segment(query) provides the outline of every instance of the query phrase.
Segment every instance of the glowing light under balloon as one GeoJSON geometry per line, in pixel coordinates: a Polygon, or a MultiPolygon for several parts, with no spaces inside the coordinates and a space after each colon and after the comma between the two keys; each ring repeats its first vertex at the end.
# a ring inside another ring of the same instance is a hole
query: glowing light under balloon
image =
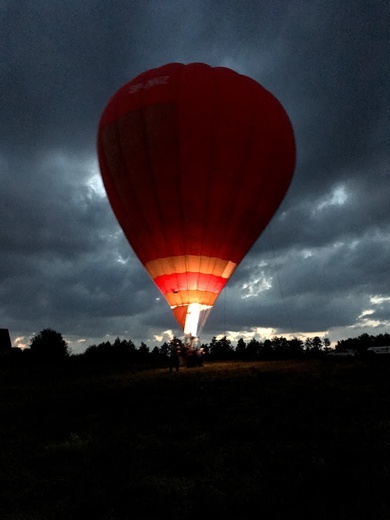
{"type": "Polygon", "coordinates": [[[200,316],[200,312],[211,308],[210,306],[202,305],[198,303],[190,303],[187,309],[186,318],[184,328],[184,334],[186,335],[197,336],[199,331],[199,326],[200,316]]]}

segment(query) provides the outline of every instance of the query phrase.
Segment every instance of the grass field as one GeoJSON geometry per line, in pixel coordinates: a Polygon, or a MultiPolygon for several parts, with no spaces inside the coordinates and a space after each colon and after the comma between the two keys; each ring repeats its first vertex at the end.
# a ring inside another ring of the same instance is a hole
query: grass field
{"type": "Polygon", "coordinates": [[[137,371],[128,369],[94,370],[74,366],[58,369],[17,367],[0,370],[0,520],[69,520],[82,518],[102,520],[178,518],[269,519],[390,519],[390,366],[386,364],[367,364],[361,361],[328,361],[324,360],[215,363],[170,374],[164,369],[137,371]]]}

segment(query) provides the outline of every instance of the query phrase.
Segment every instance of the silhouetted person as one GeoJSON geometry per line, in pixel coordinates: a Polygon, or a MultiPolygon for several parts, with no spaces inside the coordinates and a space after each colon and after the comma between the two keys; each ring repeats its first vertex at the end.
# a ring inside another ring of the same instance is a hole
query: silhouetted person
{"type": "Polygon", "coordinates": [[[170,346],[169,367],[169,373],[170,371],[171,373],[173,369],[175,369],[177,373],[179,370],[180,362],[178,349],[176,345],[172,345],[170,346]]]}

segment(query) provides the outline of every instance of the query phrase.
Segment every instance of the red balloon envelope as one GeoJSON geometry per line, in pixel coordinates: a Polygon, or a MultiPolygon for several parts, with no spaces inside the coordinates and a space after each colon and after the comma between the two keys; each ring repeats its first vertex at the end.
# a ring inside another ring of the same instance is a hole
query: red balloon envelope
{"type": "Polygon", "coordinates": [[[199,326],[239,263],[264,229],[281,202],[290,183],[295,164],[295,144],[292,126],[286,112],[275,97],[255,81],[229,69],[197,63],[187,65],[172,63],[143,73],[119,89],[110,100],[101,117],[98,135],[98,152],[102,178],[113,210],[131,246],[164,296],[185,333],[197,335],[199,326]]]}

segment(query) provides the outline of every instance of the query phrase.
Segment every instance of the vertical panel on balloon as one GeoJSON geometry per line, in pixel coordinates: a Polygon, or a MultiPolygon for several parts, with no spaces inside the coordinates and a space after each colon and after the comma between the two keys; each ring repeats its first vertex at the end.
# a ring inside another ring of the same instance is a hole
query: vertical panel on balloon
{"type": "Polygon", "coordinates": [[[163,243],[159,244],[158,257],[155,253],[154,258],[161,257],[168,257],[173,254],[180,254],[181,249],[179,245],[183,239],[183,235],[181,222],[182,216],[178,200],[180,193],[180,174],[178,158],[179,139],[177,125],[177,109],[176,105],[177,91],[177,77],[183,65],[179,64],[172,64],[155,70],[151,82],[161,79],[161,74],[165,78],[169,89],[169,103],[155,103],[154,94],[159,89],[154,87],[145,89],[143,93],[143,101],[147,108],[144,112],[145,135],[150,165],[152,192],[158,211],[160,225],[163,231],[163,243]]]}
{"type": "Polygon", "coordinates": [[[204,235],[207,224],[206,217],[206,208],[208,204],[209,192],[209,179],[214,167],[214,101],[213,97],[214,81],[211,68],[202,64],[194,64],[189,67],[184,67],[180,74],[178,94],[178,118],[180,137],[180,143],[181,197],[184,215],[186,242],[186,255],[200,255],[209,253],[207,246],[204,242],[204,235]]]}
{"type": "Polygon", "coordinates": [[[259,97],[253,108],[256,125],[253,133],[259,137],[255,149],[253,160],[254,170],[258,164],[259,168],[257,175],[257,181],[253,186],[253,193],[247,221],[247,234],[239,237],[238,245],[244,253],[253,245],[260,233],[267,225],[278,208],[291,181],[295,163],[295,148],[294,137],[291,124],[287,115],[280,103],[271,93],[265,91],[264,97],[259,97]]]}
{"type": "Polygon", "coordinates": [[[265,113],[260,114],[260,126],[256,121],[255,106],[267,93],[262,87],[246,77],[242,77],[240,83],[241,93],[248,102],[246,109],[242,113],[236,112],[237,122],[237,127],[241,127],[240,131],[245,137],[246,142],[242,144],[243,155],[241,165],[237,165],[236,173],[239,181],[235,186],[231,203],[231,211],[226,223],[225,234],[225,240],[221,247],[221,254],[228,255],[236,262],[240,262],[248,249],[247,244],[251,244],[257,237],[262,225],[257,216],[259,207],[266,202],[259,194],[259,187],[262,183],[267,169],[269,151],[267,141],[267,118],[265,113]],[[257,232],[252,231],[255,227],[257,232]]]}
{"type": "Polygon", "coordinates": [[[152,193],[150,166],[145,130],[143,121],[144,117],[143,113],[145,109],[141,108],[123,116],[118,122],[120,142],[126,166],[125,174],[120,188],[122,197],[128,199],[129,215],[129,228],[126,232],[137,242],[136,253],[142,261],[153,253],[153,247],[157,247],[161,241],[161,229],[159,222],[157,208],[153,200],[152,193]]]}
{"type": "Polygon", "coordinates": [[[235,248],[233,243],[226,244],[226,238],[227,229],[230,224],[230,218],[233,206],[241,203],[235,199],[241,177],[241,169],[245,159],[245,151],[248,131],[246,127],[248,116],[248,101],[242,94],[240,87],[240,76],[225,69],[213,69],[215,85],[213,96],[214,108],[214,162],[212,174],[209,183],[209,192],[207,212],[207,223],[204,240],[210,249],[210,256],[230,260],[231,250],[235,248]]]}
{"type": "MultiPolygon", "coordinates": [[[[134,223],[134,218],[138,219],[140,225],[144,226],[147,221],[142,216],[142,207],[139,202],[135,197],[131,189],[126,162],[120,143],[119,130],[117,121],[113,121],[100,130],[100,137],[104,156],[107,162],[108,172],[102,172],[103,176],[103,181],[111,187],[108,193],[115,191],[115,196],[116,204],[119,203],[121,207],[126,208],[122,215],[120,223],[127,238],[136,252],[140,248],[140,244],[137,233],[132,232],[137,224],[137,219],[134,223]]],[[[146,234],[148,228],[145,229],[146,234]]]]}
{"type": "Polygon", "coordinates": [[[176,107],[172,105],[160,105],[149,107],[144,110],[144,121],[147,144],[150,173],[150,191],[155,207],[157,221],[153,224],[161,230],[161,236],[157,238],[155,258],[157,254],[162,257],[178,255],[182,254],[183,235],[182,222],[183,218],[180,201],[180,172],[177,158],[179,146],[177,132],[177,118],[176,107]]]}

